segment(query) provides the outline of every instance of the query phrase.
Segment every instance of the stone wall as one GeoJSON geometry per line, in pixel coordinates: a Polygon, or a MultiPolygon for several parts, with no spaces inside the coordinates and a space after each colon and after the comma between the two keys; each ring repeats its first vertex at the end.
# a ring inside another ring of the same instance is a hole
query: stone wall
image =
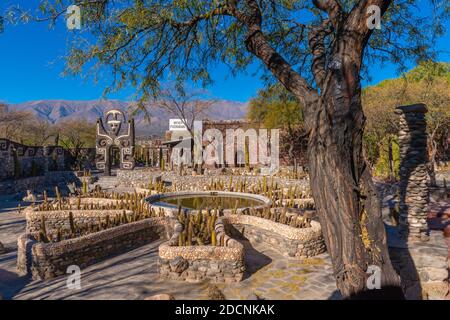
{"type": "MultiPolygon", "coordinates": [[[[290,139],[287,130],[280,129],[279,140],[279,147],[280,165],[294,165],[294,158],[289,153],[289,148],[293,146],[292,154],[296,156],[297,165],[307,166],[307,161],[306,156],[307,142],[307,138],[297,138],[293,143],[290,139]]],[[[226,130],[231,129],[233,130],[242,129],[244,132],[249,129],[255,129],[258,134],[260,128],[263,129],[260,125],[248,121],[238,120],[205,120],[202,121],[203,133],[209,129],[216,129],[220,131],[224,139],[224,143],[223,154],[226,155],[225,145],[226,135],[226,130]]],[[[235,153],[237,149],[236,142],[235,140],[234,147],[235,153]]],[[[268,136],[270,136],[270,128],[267,131],[268,136]]],[[[300,132],[298,136],[302,136],[303,132],[300,132]]],[[[270,137],[267,138],[270,142],[270,137]]],[[[258,151],[259,146],[257,148],[258,151]]]]}
{"type": "Polygon", "coordinates": [[[0,139],[0,181],[14,178],[25,177],[32,175],[37,175],[42,174],[48,171],[64,170],[65,166],[65,156],[63,148],[56,146],[27,146],[5,139],[0,139]]]}
{"type": "Polygon", "coordinates": [[[127,210],[71,210],[49,211],[34,211],[27,208],[26,213],[26,223],[27,221],[26,231],[30,233],[36,232],[40,230],[42,216],[44,216],[46,231],[51,234],[55,233],[60,228],[64,230],[70,230],[69,219],[69,213],[72,212],[74,223],[78,225],[87,225],[90,223],[96,224],[98,220],[105,221],[107,215],[111,220],[117,216],[122,216],[124,211],[130,219],[133,213],[134,212],[127,210]]]}
{"type": "Polygon", "coordinates": [[[395,269],[400,276],[402,287],[405,293],[406,299],[413,300],[425,299],[436,300],[444,300],[449,290],[449,276],[448,247],[441,231],[431,231],[429,241],[425,242],[416,242],[405,244],[392,244],[392,237],[388,237],[390,258],[395,269]]]}
{"type": "Polygon", "coordinates": [[[194,282],[202,281],[208,279],[214,282],[238,282],[242,280],[245,269],[243,245],[227,236],[225,232],[224,220],[220,217],[215,224],[215,228],[218,244],[224,238],[224,246],[213,246],[209,245],[199,246],[178,246],[178,237],[183,228],[177,220],[174,225],[174,232],[170,240],[159,247],[159,273],[162,278],[174,280],[182,280],[194,282]]]}
{"type": "Polygon", "coordinates": [[[417,104],[415,105],[403,106],[395,108],[400,119],[399,123],[400,127],[399,134],[400,158],[400,209],[399,220],[400,230],[404,238],[427,240],[428,235],[427,214],[427,208],[429,200],[429,191],[428,187],[429,181],[428,168],[427,138],[425,114],[428,110],[424,104],[417,104]]]}
{"type": "MultiPolygon", "coordinates": [[[[163,172],[153,169],[146,169],[136,168],[133,171],[117,170],[117,179],[120,186],[127,187],[138,187],[147,186],[151,180],[152,181],[162,180],[176,184],[178,190],[192,190],[201,191],[205,190],[205,186],[210,184],[211,180],[218,181],[222,181],[225,186],[228,186],[230,179],[230,175],[213,175],[191,176],[192,175],[180,176],[179,174],[171,172],[163,172]]],[[[273,180],[277,184],[286,188],[297,186],[301,190],[309,191],[309,183],[308,179],[289,179],[274,177],[273,180]]],[[[263,177],[259,175],[251,176],[249,175],[232,177],[235,184],[238,180],[245,181],[250,189],[253,184],[257,184],[263,177]]],[[[268,184],[272,181],[271,177],[268,178],[268,184]]]]}
{"type": "Polygon", "coordinates": [[[17,266],[19,271],[22,275],[27,274],[32,274],[33,279],[47,279],[66,274],[67,267],[71,265],[77,265],[81,269],[101,261],[108,257],[119,254],[160,239],[167,239],[167,227],[168,221],[164,218],[151,218],[131,223],[130,223],[84,236],[55,243],[44,243],[36,242],[36,233],[27,233],[18,238],[18,255],[17,266]]]}
{"type": "Polygon", "coordinates": [[[273,248],[285,256],[299,258],[301,259],[315,256],[326,251],[326,248],[319,223],[315,221],[311,221],[311,228],[296,228],[262,218],[246,215],[227,215],[226,219],[228,223],[227,233],[231,236],[237,238],[243,238],[247,239],[252,243],[262,243],[273,248]]]}

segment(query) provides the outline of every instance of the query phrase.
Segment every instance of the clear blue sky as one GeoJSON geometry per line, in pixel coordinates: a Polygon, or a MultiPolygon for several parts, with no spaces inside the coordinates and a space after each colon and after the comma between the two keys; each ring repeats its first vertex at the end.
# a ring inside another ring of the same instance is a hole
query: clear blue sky
{"type": "MultiPolygon", "coordinates": [[[[9,103],[18,103],[33,100],[56,99],[79,100],[91,100],[100,98],[104,88],[109,82],[107,73],[103,80],[96,84],[89,79],[85,81],[79,77],[72,77],[64,78],[60,75],[63,68],[63,57],[65,53],[68,32],[62,20],[55,29],[48,29],[47,23],[35,23],[13,26],[8,25],[4,33],[0,35],[0,72],[1,76],[0,89],[0,100],[9,103]]],[[[228,74],[228,68],[219,64],[212,74],[215,84],[208,89],[213,97],[239,101],[246,101],[253,96],[263,85],[260,79],[252,75],[256,68],[250,68],[247,74],[241,74],[235,78],[228,74]]],[[[371,69],[372,83],[397,76],[395,67],[391,65],[384,66],[372,65],[371,69]]],[[[129,100],[134,92],[133,88],[127,88],[119,92],[108,96],[109,99],[129,100]]],[[[446,35],[438,41],[438,50],[447,50],[450,42],[449,29],[446,35]]],[[[439,60],[450,62],[449,53],[440,55],[439,60]]],[[[6,3],[17,3],[17,1],[6,0],[6,3]]],[[[0,5],[0,10],[4,9],[3,5],[0,5]]]]}

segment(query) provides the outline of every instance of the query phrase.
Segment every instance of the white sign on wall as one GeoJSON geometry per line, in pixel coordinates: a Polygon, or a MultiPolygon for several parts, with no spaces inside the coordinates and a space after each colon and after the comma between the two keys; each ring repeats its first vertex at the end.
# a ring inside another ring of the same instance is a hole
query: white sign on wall
{"type": "Polygon", "coordinates": [[[169,131],[184,131],[188,129],[181,119],[169,119],[169,131]]]}

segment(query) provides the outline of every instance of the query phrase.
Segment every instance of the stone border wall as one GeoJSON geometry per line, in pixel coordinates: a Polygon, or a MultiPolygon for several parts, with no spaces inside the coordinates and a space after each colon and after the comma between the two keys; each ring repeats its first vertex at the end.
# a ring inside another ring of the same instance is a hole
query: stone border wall
{"type": "MultiPolygon", "coordinates": [[[[117,180],[120,186],[125,187],[141,187],[148,184],[150,180],[154,182],[159,180],[168,181],[176,184],[179,190],[184,190],[203,191],[206,185],[210,183],[212,178],[215,181],[222,181],[225,187],[229,185],[230,175],[202,175],[194,176],[190,175],[182,176],[173,172],[163,172],[152,169],[135,168],[133,171],[117,170],[117,180]]],[[[274,177],[274,183],[278,183],[278,185],[287,188],[297,186],[301,190],[309,190],[309,183],[308,179],[289,179],[274,177]]],[[[241,176],[233,176],[233,180],[234,182],[245,179],[249,187],[260,180],[265,176],[259,175],[252,176],[248,175],[243,175],[241,176]]],[[[266,175],[269,183],[272,178],[266,175]]]]}
{"type": "MultiPolygon", "coordinates": [[[[41,217],[44,216],[47,232],[56,232],[58,228],[65,229],[69,229],[69,212],[72,212],[75,224],[82,224],[97,223],[99,218],[103,220],[108,216],[112,218],[120,216],[125,212],[130,219],[133,214],[133,211],[120,209],[116,210],[95,209],[79,210],[75,209],[60,210],[38,211],[37,207],[28,206],[24,211],[27,224],[26,229],[28,233],[40,231],[41,217]]],[[[121,200],[104,198],[81,198],[80,204],[97,204],[101,206],[111,205],[122,202],[121,200]]],[[[69,198],[69,204],[76,206],[78,202],[78,198],[69,198]]]]}
{"type": "Polygon", "coordinates": [[[68,266],[73,265],[78,265],[81,269],[101,261],[108,257],[119,254],[138,247],[160,239],[167,239],[169,222],[167,218],[150,218],[135,222],[130,223],[77,238],[70,239],[55,243],[41,243],[36,241],[36,233],[26,233],[19,237],[18,242],[18,256],[17,265],[19,272],[23,275],[32,273],[33,279],[48,279],[65,274],[68,266]]]}
{"type": "Polygon", "coordinates": [[[26,224],[27,222],[26,230],[28,233],[37,232],[40,230],[41,222],[41,217],[44,216],[45,223],[47,232],[50,233],[56,232],[58,228],[70,230],[69,217],[69,213],[72,212],[74,224],[82,224],[97,223],[99,218],[103,221],[108,215],[111,219],[117,216],[122,216],[124,211],[129,219],[132,216],[133,212],[129,210],[57,210],[59,211],[26,211],[26,224]]]}
{"type": "Polygon", "coordinates": [[[236,215],[232,214],[225,217],[228,228],[227,232],[232,236],[248,239],[250,242],[263,243],[272,247],[285,256],[303,259],[317,255],[326,251],[325,243],[322,235],[320,223],[311,220],[311,228],[295,228],[287,225],[262,218],[248,215],[236,215]]]}
{"type": "Polygon", "coordinates": [[[244,248],[242,244],[226,235],[225,230],[226,221],[222,217],[217,219],[215,226],[215,230],[217,235],[217,240],[220,244],[221,239],[224,238],[225,246],[178,246],[178,237],[183,229],[182,225],[177,221],[175,221],[174,232],[170,240],[159,247],[159,271],[162,278],[174,280],[182,280],[194,282],[202,281],[208,279],[215,282],[238,282],[242,280],[245,271],[244,254],[244,248]]]}

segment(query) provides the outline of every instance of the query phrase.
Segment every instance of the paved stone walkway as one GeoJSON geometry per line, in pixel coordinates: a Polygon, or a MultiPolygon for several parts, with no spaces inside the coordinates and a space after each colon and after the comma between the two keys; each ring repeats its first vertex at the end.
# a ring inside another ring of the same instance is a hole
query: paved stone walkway
{"type": "MultiPolygon", "coordinates": [[[[208,282],[194,283],[160,280],[157,271],[157,260],[159,241],[111,258],[83,269],[80,290],[69,290],[66,285],[67,277],[63,276],[46,281],[33,281],[16,273],[17,246],[16,239],[25,229],[25,220],[23,215],[14,210],[18,203],[12,198],[0,197],[0,239],[11,251],[0,256],[0,294],[5,299],[141,299],[155,294],[166,293],[173,295],[177,299],[207,299],[208,282]]],[[[245,240],[246,252],[246,260],[248,271],[244,280],[240,283],[224,284],[217,284],[227,299],[339,299],[332,273],[331,263],[327,254],[323,254],[311,259],[299,260],[285,257],[271,249],[266,247],[254,247],[245,240]]]]}

